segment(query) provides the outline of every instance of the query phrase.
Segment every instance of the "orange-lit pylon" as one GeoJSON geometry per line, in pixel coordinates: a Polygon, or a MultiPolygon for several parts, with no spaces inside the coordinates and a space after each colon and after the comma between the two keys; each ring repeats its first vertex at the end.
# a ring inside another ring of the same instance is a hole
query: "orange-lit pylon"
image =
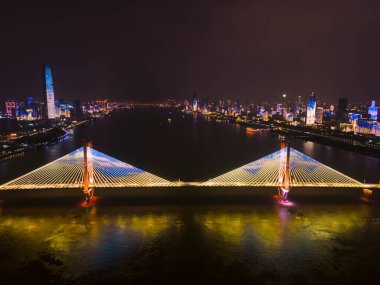
{"type": "Polygon", "coordinates": [[[91,203],[94,193],[94,176],[92,160],[92,151],[91,153],[92,144],[91,140],[85,140],[84,143],[83,147],[84,155],[84,166],[83,185],[84,189],[83,189],[85,196],[85,203],[91,203]]]}
{"type": "Polygon", "coordinates": [[[361,200],[366,203],[370,203],[374,202],[373,197],[373,190],[371,189],[366,188],[362,189],[362,195],[361,200]]]}
{"type": "Polygon", "coordinates": [[[286,148],[286,142],[284,137],[281,137],[281,141],[280,148],[282,151],[281,151],[279,167],[279,182],[282,186],[282,184],[284,180],[285,163],[286,161],[284,149],[286,148]]]}
{"type": "Polygon", "coordinates": [[[278,187],[279,193],[279,195],[281,202],[288,203],[287,198],[290,188],[290,146],[288,141],[282,139],[281,144],[281,149],[283,150],[283,154],[281,156],[282,161],[280,164],[279,181],[282,185],[278,187]]]}

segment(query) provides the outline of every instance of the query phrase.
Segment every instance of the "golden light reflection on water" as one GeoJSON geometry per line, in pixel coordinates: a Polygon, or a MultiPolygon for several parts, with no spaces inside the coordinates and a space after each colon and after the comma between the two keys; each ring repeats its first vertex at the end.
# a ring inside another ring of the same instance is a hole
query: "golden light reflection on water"
{"type": "MultiPolygon", "coordinates": [[[[124,232],[128,231],[139,234],[138,235],[145,239],[150,239],[154,238],[166,230],[170,225],[174,223],[174,218],[168,215],[160,214],[146,213],[148,214],[138,215],[134,214],[128,215],[117,215],[112,222],[119,232],[124,232]]],[[[109,217],[112,219],[114,217],[109,217]]]]}
{"type": "MultiPolygon", "coordinates": [[[[225,262],[233,263],[248,256],[255,262],[271,266],[278,261],[293,256],[293,263],[300,267],[305,263],[301,256],[319,254],[319,260],[324,260],[329,254],[326,245],[334,245],[336,237],[354,235],[365,226],[370,215],[368,207],[348,206],[341,206],[336,207],[331,205],[290,208],[276,207],[245,207],[241,209],[194,207],[172,211],[150,211],[140,208],[136,210],[126,208],[98,209],[94,207],[86,210],[81,209],[63,213],[52,212],[41,214],[36,211],[18,213],[15,209],[0,216],[0,230],[1,250],[6,249],[11,257],[8,267],[13,270],[25,263],[25,260],[41,260],[41,255],[52,255],[54,259],[63,263],[62,267],[47,264],[51,270],[64,270],[66,277],[78,276],[86,271],[90,272],[130,257],[140,250],[151,252],[162,246],[169,251],[186,250],[171,243],[186,244],[191,239],[190,245],[207,250],[207,255],[216,256],[225,262]],[[84,262],[86,256],[91,257],[84,262]],[[161,237],[165,237],[163,243],[161,237]]],[[[193,248],[187,249],[192,252],[193,248]]]]}
{"type": "Polygon", "coordinates": [[[363,227],[369,215],[368,207],[347,209],[340,211],[331,207],[330,211],[323,210],[319,212],[314,210],[309,212],[304,213],[300,211],[279,207],[274,211],[238,213],[210,212],[201,215],[197,215],[197,221],[205,228],[207,232],[218,235],[226,241],[232,243],[240,243],[251,240],[260,244],[262,247],[273,250],[277,248],[281,248],[287,240],[296,240],[305,237],[311,240],[315,240],[330,239],[337,235],[347,233],[359,229],[363,227]]]}
{"type": "Polygon", "coordinates": [[[281,245],[282,239],[283,229],[281,225],[281,221],[273,218],[273,215],[267,214],[262,214],[258,215],[257,213],[241,214],[235,214],[233,213],[229,214],[209,213],[198,217],[198,220],[207,230],[217,234],[228,242],[235,243],[240,243],[247,239],[247,236],[252,235],[252,239],[259,243],[265,247],[277,247],[281,245]]]}
{"type": "Polygon", "coordinates": [[[337,234],[341,233],[345,233],[360,229],[364,227],[370,215],[370,208],[365,206],[358,208],[342,211],[342,210],[314,213],[316,212],[308,213],[305,219],[305,224],[307,224],[314,235],[312,236],[316,239],[327,239],[331,238],[337,234]]]}
{"type": "MultiPolygon", "coordinates": [[[[149,213],[136,215],[134,214],[102,215],[98,217],[95,208],[85,210],[87,212],[79,211],[62,216],[56,215],[49,217],[6,215],[0,217],[0,236],[6,234],[11,235],[16,243],[15,237],[19,237],[21,242],[37,247],[46,246],[61,257],[73,254],[77,248],[96,251],[105,246],[102,242],[107,239],[106,235],[110,233],[115,236],[120,236],[127,241],[150,240],[155,238],[167,229],[170,225],[175,223],[175,219],[170,215],[149,213]]],[[[34,251],[41,251],[41,248],[34,251]]]]}

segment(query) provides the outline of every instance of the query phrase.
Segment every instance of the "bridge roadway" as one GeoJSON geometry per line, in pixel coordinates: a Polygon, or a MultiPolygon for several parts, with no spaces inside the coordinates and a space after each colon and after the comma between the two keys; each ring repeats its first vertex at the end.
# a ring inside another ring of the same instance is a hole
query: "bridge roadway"
{"type": "MultiPolygon", "coordinates": [[[[219,183],[211,182],[205,181],[207,182],[189,182],[179,181],[176,181],[172,182],[174,187],[277,187],[282,185],[278,184],[269,183],[258,186],[252,186],[252,185],[248,183],[237,182],[219,183]]],[[[316,185],[310,184],[304,183],[306,184],[290,184],[291,187],[312,187],[327,188],[331,187],[338,188],[340,187],[336,185],[332,186],[328,184],[323,184],[323,183],[316,185]]],[[[368,184],[364,183],[359,187],[360,186],[351,187],[347,187],[347,185],[342,185],[341,188],[361,188],[380,189],[380,184],[368,184]]]]}

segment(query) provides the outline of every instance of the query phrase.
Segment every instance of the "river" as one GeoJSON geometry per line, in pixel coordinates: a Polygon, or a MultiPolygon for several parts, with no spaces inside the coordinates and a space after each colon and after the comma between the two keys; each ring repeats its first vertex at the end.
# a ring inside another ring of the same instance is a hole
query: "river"
{"type": "MultiPolygon", "coordinates": [[[[275,189],[261,189],[247,199],[233,199],[225,194],[236,189],[226,189],[219,191],[226,197],[217,200],[218,190],[206,199],[199,189],[184,189],[193,193],[189,201],[186,197],[166,200],[165,195],[156,199],[124,195],[125,191],[112,189],[100,191],[95,206],[86,209],[80,206],[81,194],[79,190],[67,190],[13,191],[0,193],[0,284],[7,284],[141,284],[350,284],[365,283],[377,277],[376,272],[380,259],[380,210],[378,204],[368,205],[360,203],[358,191],[343,189],[339,195],[327,195],[335,191],[328,189],[295,191],[293,207],[281,207],[272,200],[275,189]]],[[[73,130],[72,137],[46,149],[27,153],[23,156],[0,162],[1,182],[5,182],[70,152],[81,146],[85,138],[91,138],[95,149],[169,180],[204,181],[278,150],[279,138],[267,132],[250,135],[239,125],[213,122],[164,109],[142,110],[116,111],[111,117],[92,122],[89,126],[73,130]]],[[[379,180],[380,160],[366,156],[310,142],[294,141],[292,147],[358,180],[375,183],[379,180]]]]}

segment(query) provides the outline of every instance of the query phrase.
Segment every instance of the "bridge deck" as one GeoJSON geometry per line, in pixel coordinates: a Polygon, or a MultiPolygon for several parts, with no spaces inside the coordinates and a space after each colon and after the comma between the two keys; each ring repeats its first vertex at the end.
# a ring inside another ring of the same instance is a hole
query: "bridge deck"
{"type": "MultiPolygon", "coordinates": [[[[184,187],[188,186],[195,187],[277,187],[283,185],[282,176],[284,172],[285,158],[286,153],[283,149],[217,177],[204,182],[184,182],[180,181],[172,182],[120,161],[93,149],[88,147],[88,155],[89,167],[93,173],[93,180],[90,187],[106,188],[129,187],[184,187]]],[[[0,190],[29,189],[83,188],[84,159],[83,148],[77,150],[22,176],[0,186],[0,190]]],[[[374,184],[362,183],[327,166],[291,148],[290,153],[290,187],[351,188],[380,188],[380,184],[374,184]]]]}

